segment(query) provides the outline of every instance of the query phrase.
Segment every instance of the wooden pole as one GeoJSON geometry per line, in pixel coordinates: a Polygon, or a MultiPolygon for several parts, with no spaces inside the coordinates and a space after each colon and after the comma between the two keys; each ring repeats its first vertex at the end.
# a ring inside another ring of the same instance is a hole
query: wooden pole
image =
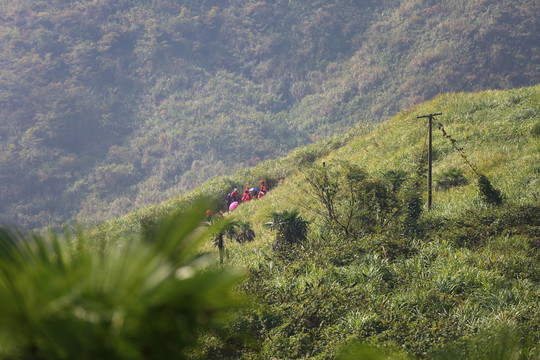
{"type": "Polygon", "coordinates": [[[429,118],[428,124],[429,122],[428,135],[428,143],[429,141],[428,150],[428,197],[427,204],[428,210],[431,210],[432,204],[432,130],[433,118],[436,116],[442,115],[442,113],[435,113],[437,114],[432,114],[421,116],[416,117],[419,118],[429,118]]]}
{"type": "Polygon", "coordinates": [[[432,149],[432,122],[433,118],[431,115],[429,118],[429,129],[428,134],[429,132],[428,138],[429,136],[428,158],[428,210],[431,210],[432,204],[432,154],[433,156],[432,149]]]}

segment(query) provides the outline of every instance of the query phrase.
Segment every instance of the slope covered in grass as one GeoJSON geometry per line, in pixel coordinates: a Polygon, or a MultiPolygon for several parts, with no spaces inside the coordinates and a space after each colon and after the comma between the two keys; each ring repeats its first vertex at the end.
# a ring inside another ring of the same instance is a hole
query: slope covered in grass
{"type": "Polygon", "coordinates": [[[379,177],[391,170],[413,173],[427,145],[427,121],[416,116],[439,112],[444,114],[436,118],[462,151],[470,166],[435,124],[433,141],[434,151],[434,178],[452,168],[462,169],[468,184],[434,191],[433,211],[422,215],[423,221],[417,224],[426,230],[413,236],[405,236],[390,229],[351,239],[328,236],[318,215],[308,210],[314,208],[305,171],[300,171],[260,203],[252,203],[239,209],[237,217],[253,220],[260,236],[258,243],[231,248],[231,263],[248,269],[250,275],[245,290],[262,301],[266,314],[251,313],[251,319],[258,322],[263,351],[280,353],[283,357],[299,358],[307,354],[321,354],[322,358],[333,357],[335,350],[351,339],[378,345],[395,346],[421,358],[433,357],[440,348],[456,347],[456,356],[479,358],[507,358],[512,354],[528,352],[521,347],[526,341],[539,342],[539,255],[540,138],[538,132],[540,120],[540,86],[516,90],[444,95],[401,113],[365,136],[356,137],[340,148],[315,161],[327,166],[345,160],[363,167],[372,176],[379,177]],[[311,220],[311,236],[286,260],[282,260],[271,251],[272,235],[260,227],[271,210],[304,208],[304,218],[311,220]],[[486,205],[479,196],[476,172],[487,175],[504,196],[504,205],[497,207],[486,205]],[[512,341],[501,343],[500,331],[514,333],[512,341]]]}
{"type": "MultiPolygon", "coordinates": [[[[101,225],[89,236],[104,246],[153,227],[162,215],[208,195],[216,200],[216,211],[223,207],[224,196],[234,187],[242,188],[266,179],[271,191],[263,198],[242,205],[227,215],[227,219],[248,222],[257,235],[255,241],[241,244],[225,237],[226,255],[222,266],[240,269],[247,275],[237,291],[253,300],[254,305],[240,311],[228,323],[226,332],[204,334],[189,356],[193,358],[307,358],[334,359],[347,344],[360,342],[416,358],[472,358],[479,359],[538,358],[540,349],[540,254],[540,90],[538,86],[502,91],[445,94],[403,112],[374,128],[355,128],[349,132],[294,151],[285,158],[264,162],[229,177],[214,179],[179,197],[101,225]],[[307,236],[275,248],[277,232],[265,226],[272,214],[296,210],[309,223],[307,236]],[[435,186],[432,212],[426,212],[425,152],[427,145],[427,121],[416,117],[439,112],[433,132],[435,186]],[[478,190],[478,174],[485,175],[504,200],[500,205],[489,204],[478,190]],[[333,219],[321,199],[327,194],[335,198],[333,219]],[[442,179],[453,175],[460,180],[453,186],[445,185],[442,179]],[[327,184],[319,192],[314,185],[327,184]]],[[[200,252],[219,254],[210,237],[200,252]]]]}

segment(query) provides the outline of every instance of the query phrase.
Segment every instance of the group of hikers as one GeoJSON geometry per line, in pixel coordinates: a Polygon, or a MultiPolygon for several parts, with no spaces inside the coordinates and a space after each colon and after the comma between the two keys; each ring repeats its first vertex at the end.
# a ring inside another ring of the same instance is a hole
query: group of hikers
{"type": "MultiPolygon", "coordinates": [[[[261,180],[259,187],[252,187],[246,186],[246,187],[241,197],[237,188],[227,195],[226,200],[227,209],[230,211],[234,210],[240,203],[245,202],[263,197],[267,193],[267,189],[265,180],[261,180]]],[[[210,222],[214,215],[211,210],[207,210],[206,213],[207,220],[210,222]]],[[[220,210],[218,215],[220,217],[224,216],[223,210],[220,210]]],[[[280,184],[284,180],[280,179],[280,184]]]]}
{"type": "Polygon", "coordinates": [[[230,193],[227,196],[226,203],[227,201],[227,209],[232,210],[241,202],[245,202],[263,197],[267,192],[265,180],[261,180],[260,187],[253,187],[251,188],[247,185],[241,198],[238,192],[238,189],[236,188],[230,193]]]}

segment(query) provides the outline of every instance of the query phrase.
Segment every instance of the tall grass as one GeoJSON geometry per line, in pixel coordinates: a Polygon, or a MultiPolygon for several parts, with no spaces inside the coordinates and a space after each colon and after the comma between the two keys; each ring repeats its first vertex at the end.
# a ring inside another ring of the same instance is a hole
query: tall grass
{"type": "MultiPolygon", "coordinates": [[[[228,243],[229,256],[223,267],[240,268],[248,274],[238,290],[257,300],[260,306],[247,310],[232,322],[231,328],[250,328],[257,346],[236,349],[247,358],[336,358],[344,345],[359,341],[379,347],[398,348],[409,356],[419,358],[467,358],[478,359],[526,356],[533,358],[539,354],[540,311],[537,288],[539,284],[538,229],[539,167],[540,153],[539,138],[533,130],[540,121],[540,87],[472,94],[458,93],[446,94],[403,112],[369,132],[361,129],[299,149],[282,159],[262,163],[229,177],[216,179],[159,206],[151,207],[99,227],[92,235],[106,243],[115,242],[116,235],[137,231],[146,221],[157,219],[174,209],[180,209],[204,195],[213,196],[218,208],[229,189],[258,183],[263,178],[272,186],[264,198],[241,205],[225,216],[249,222],[257,235],[256,241],[244,244],[228,243]],[[413,177],[418,167],[418,159],[427,146],[427,124],[415,117],[440,111],[444,113],[439,119],[477,172],[484,174],[503,195],[504,201],[500,207],[484,203],[478,193],[476,174],[438,129],[434,128],[434,174],[460,168],[469,180],[467,184],[434,191],[433,211],[423,214],[419,225],[425,229],[413,237],[390,231],[346,240],[322,233],[323,223],[312,210],[313,200],[305,194],[308,186],[305,180],[308,165],[346,160],[363,168],[372,176],[380,178],[389,170],[401,170],[413,177]],[[271,212],[300,209],[303,218],[310,221],[307,242],[291,246],[289,258],[278,257],[271,247],[276,235],[263,226],[271,212]],[[515,337],[501,338],[506,331],[512,331],[515,337]]],[[[217,251],[208,238],[198,250],[218,258],[217,251]]],[[[390,351],[387,358],[403,354],[390,351]]],[[[211,347],[210,342],[200,346],[211,347]]]]}

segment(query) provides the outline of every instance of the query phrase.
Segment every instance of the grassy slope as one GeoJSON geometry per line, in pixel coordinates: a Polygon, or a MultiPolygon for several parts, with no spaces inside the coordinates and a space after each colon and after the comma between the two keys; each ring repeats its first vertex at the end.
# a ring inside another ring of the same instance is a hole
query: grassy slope
{"type": "MultiPolygon", "coordinates": [[[[258,236],[258,240],[247,245],[229,244],[230,256],[229,265],[244,268],[250,276],[245,284],[246,291],[259,298],[268,314],[249,313],[245,315],[253,324],[261,347],[245,350],[236,356],[279,356],[285,358],[300,358],[308,353],[323,358],[334,357],[339,348],[350,340],[362,340],[373,344],[395,346],[419,357],[430,357],[437,348],[450,345],[457,346],[462,356],[484,358],[470,344],[471,340],[497,350],[495,329],[524,328],[534,341],[539,342],[539,261],[535,235],[509,231],[496,231],[478,235],[484,240],[477,246],[463,246],[455,242],[456,232],[466,237],[477,229],[473,218],[467,226],[431,232],[427,239],[407,241],[412,255],[387,258],[385,248],[361,241],[350,249],[359,250],[355,260],[343,263],[334,260],[348,250],[342,243],[324,247],[312,233],[303,258],[280,266],[271,249],[273,235],[262,226],[271,211],[296,208],[305,209],[306,199],[300,190],[303,185],[303,167],[311,162],[332,162],[342,158],[361,165],[374,175],[393,169],[411,170],[415,156],[427,146],[427,121],[415,119],[420,115],[443,112],[437,119],[464,150],[470,162],[504,193],[507,203],[537,205],[540,194],[540,138],[533,134],[540,121],[540,85],[532,87],[507,91],[447,94],[403,112],[369,132],[361,129],[295,151],[285,158],[263,163],[228,178],[215,179],[180,197],[104,224],[96,230],[96,236],[105,241],[117,239],[119,234],[130,233],[139,227],[140,219],[148,219],[206,193],[221,197],[233,186],[242,187],[264,177],[275,186],[264,199],[241,206],[233,213],[236,218],[250,221],[258,236]],[[316,316],[320,321],[315,325],[308,320],[316,316]],[[279,178],[285,178],[284,183],[276,187],[279,178]]],[[[452,167],[463,168],[470,184],[445,191],[434,191],[434,210],[429,216],[432,220],[451,219],[467,222],[470,210],[477,214],[490,210],[477,198],[474,174],[435,126],[433,141],[436,155],[434,175],[452,167]]],[[[504,345],[503,358],[516,349],[515,343],[504,345]]],[[[203,251],[214,251],[209,242],[203,251]]],[[[313,215],[303,212],[306,218],[313,220],[313,215]]]]}
{"type": "MultiPolygon", "coordinates": [[[[355,137],[342,147],[316,160],[329,163],[337,159],[345,159],[363,166],[370,173],[377,174],[394,169],[410,170],[416,154],[427,148],[427,119],[415,119],[419,116],[442,111],[442,116],[436,118],[463,149],[469,161],[482,173],[486,174],[495,186],[513,201],[529,203],[536,201],[540,196],[540,178],[538,166],[540,162],[540,140],[532,134],[534,125],[538,123],[540,115],[540,86],[527,88],[507,91],[489,91],[478,93],[454,93],[442,95],[433,100],[400,113],[364,136],[355,137]]],[[[451,142],[443,136],[434,123],[433,132],[433,145],[435,156],[433,171],[434,176],[452,167],[463,169],[470,180],[468,185],[445,191],[434,191],[433,210],[436,215],[448,215],[484,205],[478,202],[475,175],[457,151],[453,150],[451,142]]],[[[268,211],[301,206],[303,199],[299,199],[299,193],[296,189],[301,188],[304,174],[300,171],[287,178],[287,185],[272,192],[264,202],[250,204],[239,209],[239,215],[260,224],[268,211]]],[[[320,148],[332,148],[333,141],[319,143],[320,148]]],[[[295,152],[309,152],[310,147],[295,152]]],[[[259,166],[251,170],[255,172],[264,166],[259,166]]],[[[290,166],[287,162],[284,167],[290,166]]]]}

